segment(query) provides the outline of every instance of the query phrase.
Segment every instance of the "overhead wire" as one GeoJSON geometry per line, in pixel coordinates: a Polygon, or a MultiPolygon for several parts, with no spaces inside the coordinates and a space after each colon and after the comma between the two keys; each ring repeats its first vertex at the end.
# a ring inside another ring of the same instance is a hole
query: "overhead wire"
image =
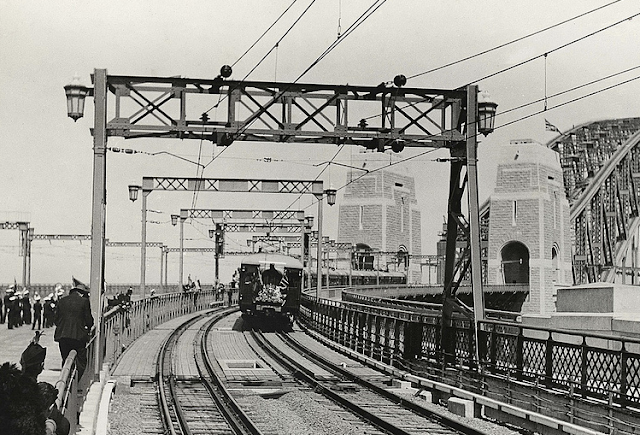
{"type": "MultiPolygon", "coordinates": [[[[244,77],[241,81],[245,81],[248,77],[269,55],[273,50],[278,48],[279,45],[282,41],[306,14],[311,7],[317,0],[312,0],[292,24],[277,41],[273,46],[258,62],[244,77]]],[[[216,160],[229,146],[226,146],[217,156],[213,156],[211,160],[203,167],[202,176],[204,176],[204,170],[216,160]]],[[[204,114],[208,113],[215,108],[217,108],[222,101],[227,97],[223,98],[220,98],[217,104],[205,111],[204,114]]],[[[280,18],[288,11],[295,1],[278,17],[278,18],[267,31],[271,29],[280,18]]],[[[194,199],[192,202],[192,207],[195,207],[195,200],[198,198],[194,191],[194,199]]]]}
{"type": "Polygon", "coordinates": [[[298,0],[293,0],[292,2],[278,17],[257,39],[235,62],[231,64],[231,67],[234,67],[238,62],[244,58],[246,54],[258,44],[262,39],[279,21],[290,9],[298,0]]]}
{"type": "Polygon", "coordinates": [[[467,86],[487,79],[519,67],[539,58],[549,56],[547,55],[560,50],[598,34],[606,30],[608,30],[625,22],[630,21],[635,17],[640,16],[640,12],[639,12],[614,23],[592,32],[588,34],[564,44],[538,55],[532,57],[505,68],[472,81],[464,85],[459,87],[459,89],[463,88],[467,86]]]}
{"type": "Polygon", "coordinates": [[[618,3],[623,0],[616,0],[611,2],[575,16],[552,25],[504,43],[483,51],[431,69],[423,72],[407,76],[407,80],[415,78],[441,70],[489,53],[529,38],[545,32],[585,16],[605,8],[614,4],[618,3]]]}
{"type": "MultiPolygon", "coordinates": [[[[640,15],[639,12],[581,37],[568,42],[543,53],[532,57],[513,65],[477,79],[458,87],[458,89],[463,89],[469,85],[476,83],[509,71],[537,59],[542,57],[546,58],[550,54],[605,31],[632,19],[640,15]]],[[[478,56],[510,44],[511,43],[507,43],[485,51],[478,54],[478,56]]],[[[421,102],[414,102],[402,107],[402,109],[413,107],[421,102]]],[[[380,113],[363,118],[367,120],[380,117],[380,113]]],[[[586,14],[582,14],[571,19],[565,21],[557,24],[559,25],[585,15],[586,14]]],[[[407,77],[412,78],[433,71],[431,70],[426,72],[407,77]]],[[[616,3],[622,0],[618,0],[603,6],[604,7],[616,3]]],[[[601,7],[588,12],[587,14],[603,8],[601,7]]],[[[433,70],[435,70],[443,68],[450,65],[448,64],[433,70]]],[[[458,63],[468,59],[463,59],[452,64],[458,63]]],[[[518,37],[514,42],[523,39],[518,37]]],[[[469,58],[478,57],[475,55],[469,58]]],[[[539,32],[549,30],[544,29],[539,32]]]]}
{"type": "MultiPolygon", "coordinates": [[[[293,83],[298,81],[334,49],[341,42],[355,30],[388,0],[375,0],[373,4],[362,13],[351,26],[326,49],[311,65],[304,70],[293,83]]],[[[259,62],[245,76],[242,80],[243,81],[254,71],[293,28],[307,12],[316,0],[312,0],[311,2],[283,35],[259,62]]],[[[256,118],[240,128],[232,135],[242,134],[254,122],[256,118]]],[[[205,167],[209,166],[215,159],[212,159],[205,167]]],[[[279,95],[285,92],[280,90],[279,95]]],[[[276,97],[271,101],[277,101],[276,97]]],[[[262,109],[267,111],[267,108],[262,109]]],[[[228,146],[223,149],[228,149],[228,146]]]]}
{"type": "MultiPolygon", "coordinates": [[[[546,111],[555,109],[578,101],[606,91],[640,79],[640,75],[636,77],[622,81],[613,85],[608,86],[602,89],[595,91],[589,93],[565,102],[557,104],[524,116],[495,127],[494,130],[497,130],[540,114],[546,111]]],[[[349,185],[363,177],[384,169],[412,160],[438,150],[441,148],[432,148],[426,151],[407,158],[396,161],[370,170],[369,172],[361,174],[336,189],[338,191],[344,189],[349,185]]],[[[611,75],[599,80],[594,81],[594,83],[638,68],[640,67],[633,67],[619,73],[611,75]]],[[[315,201],[303,209],[305,210],[311,207],[319,201],[315,201]]],[[[572,89],[559,93],[559,95],[576,89],[572,89]]],[[[583,87],[593,83],[589,83],[579,87],[583,87]]],[[[531,104],[527,104],[520,107],[526,106],[531,104]]],[[[540,100],[536,100],[536,102],[540,102],[540,100]]]]}

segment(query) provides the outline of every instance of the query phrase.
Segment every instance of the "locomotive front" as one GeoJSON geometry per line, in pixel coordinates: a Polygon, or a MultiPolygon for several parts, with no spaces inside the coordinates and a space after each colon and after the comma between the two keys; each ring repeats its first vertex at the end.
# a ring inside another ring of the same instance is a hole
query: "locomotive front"
{"type": "Polygon", "coordinates": [[[278,254],[259,253],[249,256],[243,259],[240,270],[240,308],[243,313],[250,315],[272,316],[293,318],[298,314],[302,281],[302,264],[294,258],[278,254]]]}

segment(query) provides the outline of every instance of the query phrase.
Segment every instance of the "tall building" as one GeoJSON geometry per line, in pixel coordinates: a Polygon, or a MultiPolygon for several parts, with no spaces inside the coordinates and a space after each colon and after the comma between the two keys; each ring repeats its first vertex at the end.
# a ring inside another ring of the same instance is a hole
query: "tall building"
{"type": "MultiPolygon", "coordinates": [[[[363,170],[351,169],[348,174],[348,184],[339,205],[339,218],[338,241],[355,244],[357,251],[354,262],[356,268],[369,268],[392,271],[407,271],[402,255],[398,255],[399,251],[413,255],[421,255],[421,213],[416,199],[414,178],[406,173],[406,168],[391,167],[368,173],[363,170]],[[367,255],[368,251],[373,251],[374,255],[367,255]],[[376,252],[383,252],[379,256],[376,252]]],[[[394,155],[375,153],[360,153],[352,165],[366,169],[376,168],[393,158],[394,155]]],[[[421,277],[420,260],[408,261],[408,282],[419,282],[421,277]]]]}

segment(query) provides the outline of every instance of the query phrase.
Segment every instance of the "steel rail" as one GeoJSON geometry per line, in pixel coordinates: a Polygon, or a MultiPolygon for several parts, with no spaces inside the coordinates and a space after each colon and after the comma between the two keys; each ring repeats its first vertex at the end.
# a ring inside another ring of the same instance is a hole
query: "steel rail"
{"type": "Polygon", "coordinates": [[[200,346],[200,353],[204,367],[201,368],[199,360],[196,358],[196,364],[201,374],[201,378],[210,395],[229,424],[236,433],[240,434],[263,435],[259,429],[241,408],[219,377],[215,373],[209,352],[208,346],[206,344],[211,330],[217,321],[222,317],[238,311],[238,309],[232,310],[226,310],[202,328],[200,332],[200,338],[196,340],[200,346]],[[207,376],[202,376],[206,370],[207,376]]]}
{"type": "Polygon", "coordinates": [[[352,382],[359,384],[390,400],[394,401],[404,407],[425,418],[448,427],[466,435],[489,435],[485,432],[477,429],[449,417],[443,413],[438,413],[434,411],[426,409],[411,401],[403,398],[352,373],[348,370],[332,363],[325,358],[309,349],[287,334],[278,333],[278,336],[293,349],[311,359],[320,366],[330,371],[338,373],[352,382]]]}
{"type": "Polygon", "coordinates": [[[296,362],[290,357],[274,346],[265,339],[263,334],[251,329],[251,334],[254,339],[264,350],[281,363],[297,377],[307,383],[313,386],[316,392],[323,395],[371,424],[389,433],[399,435],[410,435],[410,433],[379,417],[358,405],[346,399],[328,388],[322,383],[315,379],[313,373],[306,367],[296,362]]]}

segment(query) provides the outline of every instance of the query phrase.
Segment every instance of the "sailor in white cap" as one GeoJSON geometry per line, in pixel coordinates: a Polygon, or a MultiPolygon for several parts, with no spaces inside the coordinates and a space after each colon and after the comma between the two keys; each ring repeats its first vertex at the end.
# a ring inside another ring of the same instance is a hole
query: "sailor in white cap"
{"type": "Polygon", "coordinates": [[[15,291],[12,289],[6,291],[10,293],[7,318],[8,316],[8,329],[12,329],[20,325],[20,319],[19,300],[18,296],[15,295],[15,291]]]}
{"type": "Polygon", "coordinates": [[[33,317],[32,330],[36,329],[36,325],[37,323],[37,328],[39,331],[42,327],[42,315],[43,307],[40,301],[40,297],[37,292],[34,296],[33,313],[33,317]]]}
{"type": "Polygon", "coordinates": [[[23,324],[31,324],[32,319],[31,318],[31,304],[29,292],[28,288],[23,288],[21,301],[22,319],[23,324]]]}
{"type": "Polygon", "coordinates": [[[43,309],[43,318],[44,328],[52,327],[54,324],[55,310],[54,293],[50,293],[44,298],[43,309]]]}

